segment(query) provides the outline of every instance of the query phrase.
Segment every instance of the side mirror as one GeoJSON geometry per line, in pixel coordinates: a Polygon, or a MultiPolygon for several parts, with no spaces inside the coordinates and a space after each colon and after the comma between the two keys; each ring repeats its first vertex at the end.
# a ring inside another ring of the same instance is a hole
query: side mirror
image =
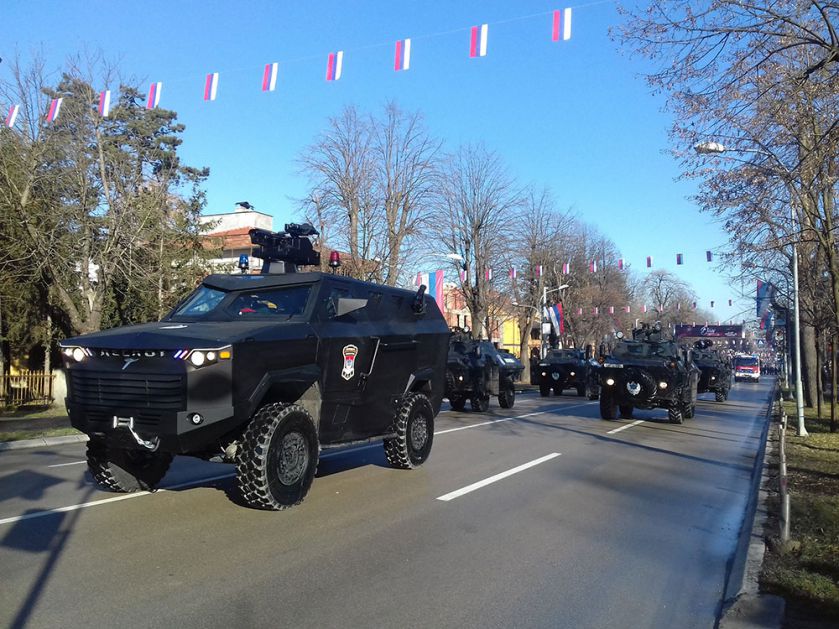
{"type": "Polygon", "coordinates": [[[334,308],[334,317],[341,317],[366,307],[368,302],[368,299],[342,298],[338,298],[334,308]]]}

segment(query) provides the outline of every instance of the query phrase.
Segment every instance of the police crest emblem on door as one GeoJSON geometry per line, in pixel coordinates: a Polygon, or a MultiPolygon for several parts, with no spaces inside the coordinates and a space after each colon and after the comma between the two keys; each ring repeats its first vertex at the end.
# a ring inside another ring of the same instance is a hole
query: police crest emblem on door
{"type": "Polygon", "coordinates": [[[349,381],[354,375],[354,366],[356,357],[358,353],[358,348],[354,345],[350,344],[345,346],[342,351],[344,360],[341,375],[344,379],[349,381]]]}

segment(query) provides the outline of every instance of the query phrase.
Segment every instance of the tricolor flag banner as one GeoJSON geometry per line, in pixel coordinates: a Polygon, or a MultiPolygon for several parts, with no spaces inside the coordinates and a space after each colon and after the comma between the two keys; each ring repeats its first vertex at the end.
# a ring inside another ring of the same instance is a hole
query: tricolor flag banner
{"type": "Polygon", "coordinates": [[[6,127],[11,128],[14,126],[16,119],[18,115],[20,106],[18,105],[12,105],[9,109],[7,116],[4,123],[6,127]]]}
{"type": "Polygon", "coordinates": [[[462,270],[460,272],[460,278],[461,282],[465,282],[466,280],[466,271],[462,270]]]}
{"type": "Polygon", "coordinates": [[[710,251],[706,251],[706,261],[708,262],[712,262],[712,252],[710,251]]]}
{"type": "Polygon", "coordinates": [[[553,327],[556,334],[564,334],[564,327],[563,312],[561,304],[557,304],[545,309],[547,316],[553,327]]]}
{"type": "Polygon", "coordinates": [[[710,307],[713,308],[714,308],[715,303],[714,300],[711,300],[710,303],[710,307]]]}
{"type": "Polygon", "coordinates": [[[697,307],[697,302],[692,302],[692,309],[694,309],[694,311],[697,307]]]}
{"type": "Polygon", "coordinates": [[[443,269],[430,273],[418,273],[416,283],[417,286],[426,285],[427,289],[427,294],[434,298],[441,311],[443,311],[444,304],[443,295],[444,273],[443,269]]]}
{"type": "Polygon", "coordinates": [[[516,279],[517,277],[517,271],[515,268],[511,268],[509,272],[509,277],[512,279],[516,279]]]}
{"type": "Polygon", "coordinates": [[[618,260],[618,269],[621,271],[625,270],[624,269],[624,262],[622,258],[618,260]]]}
{"type": "Polygon", "coordinates": [[[395,54],[394,71],[407,70],[410,68],[410,62],[411,42],[410,38],[405,38],[407,39],[397,41],[395,45],[395,54]]]}
{"type": "Polygon", "coordinates": [[[624,312],[627,314],[631,313],[631,306],[628,305],[624,307],[624,312]]]}
{"type": "Polygon", "coordinates": [[[110,111],[111,95],[111,90],[105,90],[100,93],[98,109],[100,116],[104,117],[108,117],[110,111]]]}
{"type": "Polygon", "coordinates": [[[597,263],[596,261],[592,261],[590,264],[590,272],[592,273],[596,273],[597,271],[597,263]]]}
{"type": "Polygon", "coordinates": [[[543,273],[543,266],[541,265],[537,265],[534,270],[534,276],[537,277],[541,277],[543,273]]]}
{"type": "Polygon", "coordinates": [[[609,309],[609,314],[614,314],[615,310],[614,311],[614,306],[610,306],[609,309]]]}
{"type": "Polygon", "coordinates": [[[645,304],[643,305],[642,306],[642,313],[647,313],[647,305],[645,304]]]}
{"type": "Polygon", "coordinates": [[[599,316],[599,307],[594,307],[593,310],[593,315],[597,316],[598,314],[599,316]]]}
{"type": "Polygon", "coordinates": [[[578,315],[582,315],[583,314],[583,310],[582,307],[578,307],[577,312],[578,315]]]}
{"type": "Polygon", "coordinates": [[[556,42],[560,40],[560,32],[561,34],[561,39],[565,41],[570,40],[571,36],[571,26],[572,8],[567,8],[561,11],[557,10],[553,11],[552,28],[552,41],[556,42]]]}
{"type": "Polygon", "coordinates": [[[646,264],[647,268],[651,268],[652,266],[653,259],[652,256],[647,256],[646,260],[646,264]]]}
{"type": "Polygon", "coordinates": [[[485,278],[487,281],[491,281],[492,279],[492,270],[491,268],[487,268],[485,272],[485,278]]]}
{"type": "Polygon", "coordinates": [[[679,253],[676,256],[676,264],[678,265],[682,265],[683,263],[683,254],[679,253]]]}
{"type": "Polygon", "coordinates": [[[679,311],[681,310],[681,303],[679,302],[677,302],[676,306],[676,310],[679,311]]]}
{"type": "Polygon", "coordinates": [[[151,109],[155,108],[159,105],[162,88],[162,82],[155,82],[150,85],[150,87],[146,105],[146,109],[151,109]]]}
{"type": "Polygon", "coordinates": [[[266,64],[264,69],[262,85],[262,92],[273,92],[276,88],[278,73],[278,62],[266,64]]]}
{"type": "Polygon", "coordinates": [[[58,118],[63,98],[57,98],[52,100],[46,119],[50,122],[54,121],[58,118]]]}
{"type": "Polygon", "coordinates": [[[341,78],[343,58],[343,51],[339,51],[335,53],[329,53],[327,65],[326,80],[331,81],[339,80],[341,78]]]}
{"type": "Polygon", "coordinates": [[[566,274],[564,275],[570,274],[570,263],[564,263],[562,267],[562,274],[566,274]]]}
{"type": "Polygon", "coordinates": [[[205,82],[204,95],[204,101],[212,101],[216,100],[219,75],[218,72],[207,74],[205,82]]]}
{"type": "Polygon", "coordinates": [[[483,24],[479,27],[474,25],[471,29],[470,48],[470,57],[473,58],[479,56],[486,56],[487,48],[488,24],[483,24]]]}

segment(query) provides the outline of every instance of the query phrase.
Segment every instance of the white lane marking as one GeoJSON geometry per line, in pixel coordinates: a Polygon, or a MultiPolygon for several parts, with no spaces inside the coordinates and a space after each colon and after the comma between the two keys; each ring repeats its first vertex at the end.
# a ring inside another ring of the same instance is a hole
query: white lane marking
{"type": "Polygon", "coordinates": [[[609,431],[605,434],[614,434],[642,423],[646,420],[637,420],[629,424],[624,425],[618,428],[609,431]]]}
{"type": "MultiPolygon", "coordinates": [[[[0,525],[47,516],[52,514],[72,511],[94,506],[136,498],[153,494],[152,492],[141,491],[83,503],[0,519],[0,525]]],[[[537,412],[506,418],[435,432],[435,435],[458,431],[496,423],[509,421],[559,410],[576,408],[589,405],[593,403],[556,407],[537,412]]],[[[169,491],[213,481],[234,477],[235,473],[227,474],[189,481],[165,488],[158,489],[158,493],[169,491]]],[[[487,484],[511,474],[559,455],[555,453],[545,458],[530,463],[483,482],[487,484]]],[[[345,450],[338,450],[321,455],[320,458],[328,458],[337,455],[382,446],[376,443],[345,450]]],[[[85,463],[85,460],[71,463],[59,464],[50,467],[85,463]]],[[[465,488],[467,493],[473,489],[465,488]]],[[[437,499],[443,500],[445,496],[437,499]]]]}
{"type": "Polygon", "coordinates": [[[444,495],[437,498],[437,500],[444,501],[449,501],[469,493],[510,476],[560,456],[560,453],[552,453],[540,458],[495,475],[444,495]]]}
{"type": "Polygon", "coordinates": [[[54,468],[83,464],[87,462],[83,460],[84,461],[77,461],[66,463],[58,464],[54,464],[46,466],[46,467],[50,468],[54,468]]]}
{"type": "MultiPolygon", "coordinates": [[[[42,517],[56,513],[68,512],[99,505],[152,495],[153,492],[145,491],[141,491],[108,498],[36,512],[0,519],[0,525],[13,523],[26,520],[42,517]]],[[[209,482],[234,477],[235,473],[227,473],[227,474],[189,481],[181,483],[165,488],[160,489],[155,493],[161,493],[187,487],[209,482]]]]}
{"type": "Polygon", "coordinates": [[[437,431],[433,434],[438,435],[484,426],[505,422],[512,421],[519,419],[543,414],[565,409],[571,409],[589,405],[593,403],[576,405],[555,407],[531,413],[482,422],[465,426],[437,431]]]}

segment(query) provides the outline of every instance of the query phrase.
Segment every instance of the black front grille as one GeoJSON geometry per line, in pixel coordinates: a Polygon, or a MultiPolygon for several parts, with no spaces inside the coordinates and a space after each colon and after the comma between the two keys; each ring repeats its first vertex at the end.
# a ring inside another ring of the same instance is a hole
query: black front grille
{"type": "Polygon", "coordinates": [[[125,409],[169,411],[176,411],[185,409],[185,385],[184,376],[177,374],[160,375],[156,374],[127,374],[123,373],[70,370],[70,391],[73,402],[86,406],[100,406],[125,409]]]}

